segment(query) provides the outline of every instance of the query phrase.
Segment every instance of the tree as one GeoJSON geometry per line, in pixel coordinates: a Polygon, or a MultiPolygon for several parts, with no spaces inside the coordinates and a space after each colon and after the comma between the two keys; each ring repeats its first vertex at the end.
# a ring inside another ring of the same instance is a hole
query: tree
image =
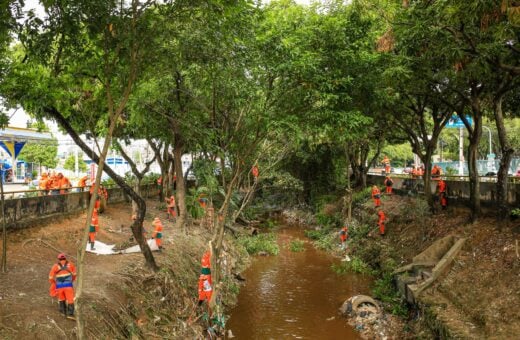
{"type": "MultiPolygon", "coordinates": [[[[64,169],[68,170],[75,171],[76,159],[75,155],[72,154],[66,158],[64,165],[64,169]]],[[[78,156],[78,168],[80,172],[85,172],[87,169],[87,164],[84,162],[82,153],[81,155],[80,153],[78,156]]]]}
{"type": "Polygon", "coordinates": [[[30,163],[36,163],[40,165],[40,173],[41,171],[41,166],[44,166],[48,168],[55,168],[58,161],[57,157],[58,147],[58,141],[55,139],[49,142],[43,143],[28,142],[24,147],[20,153],[17,159],[23,160],[30,163]]]}

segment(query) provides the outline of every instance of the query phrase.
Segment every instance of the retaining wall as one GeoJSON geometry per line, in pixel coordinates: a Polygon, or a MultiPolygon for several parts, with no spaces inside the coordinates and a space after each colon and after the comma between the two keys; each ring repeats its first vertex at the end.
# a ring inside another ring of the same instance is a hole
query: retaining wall
{"type": "MultiPolygon", "coordinates": [[[[469,181],[463,181],[449,180],[445,180],[447,185],[449,198],[464,201],[469,200],[469,181]]],[[[480,184],[480,196],[482,201],[485,202],[491,203],[495,201],[496,193],[496,182],[487,181],[482,181],[480,184]]],[[[392,177],[394,184],[393,189],[407,191],[418,182],[421,188],[423,187],[423,180],[410,178],[392,177]]],[[[508,203],[515,207],[520,207],[520,183],[509,183],[507,199],[508,203]]],[[[367,179],[368,183],[383,186],[385,177],[376,175],[368,175],[367,179]]],[[[431,180],[431,187],[432,193],[436,191],[437,181],[431,180]]]]}
{"type": "MultiPolygon", "coordinates": [[[[72,192],[67,194],[48,196],[43,196],[19,198],[5,200],[5,207],[7,223],[7,229],[20,229],[46,222],[50,219],[84,211],[88,207],[90,192],[72,192]]],[[[108,193],[108,203],[130,202],[130,197],[125,194],[122,188],[117,187],[107,189],[108,193]]],[[[158,195],[158,189],[156,185],[153,184],[149,185],[145,185],[141,187],[143,197],[152,197],[158,195]]]]}

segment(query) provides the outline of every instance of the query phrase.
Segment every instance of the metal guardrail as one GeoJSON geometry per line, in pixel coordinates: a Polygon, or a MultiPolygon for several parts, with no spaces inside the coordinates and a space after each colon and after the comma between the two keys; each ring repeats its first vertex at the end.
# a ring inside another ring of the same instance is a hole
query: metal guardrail
{"type": "MultiPolygon", "coordinates": [[[[469,182],[469,176],[465,175],[441,175],[440,177],[446,180],[465,182],[469,182]]],[[[400,174],[390,173],[391,178],[414,179],[422,179],[422,176],[414,176],[410,174],[400,174]]],[[[497,176],[491,176],[479,175],[480,181],[483,182],[497,182],[497,176]]],[[[520,177],[508,176],[508,183],[520,183],[520,177]]],[[[369,175],[372,175],[384,177],[387,175],[380,172],[368,172],[369,175]]]]}
{"type": "MultiPolygon", "coordinates": [[[[48,190],[38,189],[20,190],[4,192],[4,199],[12,199],[28,197],[56,196],[65,195],[72,193],[85,192],[90,191],[91,186],[89,185],[83,187],[70,187],[66,189],[56,189],[59,190],[68,190],[65,193],[51,194],[52,189],[48,190]],[[44,194],[40,193],[47,192],[44,194]]],[[[110,185],[104,185],[104,188],[107,189],[119,188],[119,186],[115,184],[110,185]]],[[[151,185],[149,184],[142,184],[145,185],[151,185]]]]}
{"type": "Polygon", "coordinates": [[[70,193],[85,192],[90,190],[90,186],[86,187],[70,187],[66,189],[57,189],[57,191],[64,190],[68,191],[64,193],[59,193],[54,195],[49,193],[53,190],[34,189],[26,190],[7,191],[9,192],[4,191],[4,199],[12,199],[26,197],[50,196],[66,195],[70,193]],[[45,194],[41,193],[45,192],[45,194]]]}

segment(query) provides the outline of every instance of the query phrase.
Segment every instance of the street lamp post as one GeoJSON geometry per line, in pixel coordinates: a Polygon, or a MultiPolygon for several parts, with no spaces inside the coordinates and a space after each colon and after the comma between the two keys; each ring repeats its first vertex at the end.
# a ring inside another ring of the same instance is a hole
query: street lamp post
{"type": "Polygon", "coordinates": [[[487,156],[487,160],[488,160],[487,164],[488,172],[492,172],[495,171],[494,156],[494,155],[492,152],[492,135],[491,130],[489,127],[485,126],[482,127],[486,129],[487,129],[489,137],[489,152],[487,156]]]}
{"type": "Polygon", "coordinates": [[[488,130],[489,138],[489,150],[488,159],[492,153],[492,136],[491,129],[489,127],[485,126],[482,127],[488,130]]]}

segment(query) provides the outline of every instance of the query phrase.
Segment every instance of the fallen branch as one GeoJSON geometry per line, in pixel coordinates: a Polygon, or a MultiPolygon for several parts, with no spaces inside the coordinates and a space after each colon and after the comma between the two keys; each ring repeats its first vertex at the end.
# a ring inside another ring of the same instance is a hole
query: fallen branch
{"type": "Polygon", "coordinates": [[[516,254],[517,258],[520,258],[519,247],[519,241],[517,240],[516,239],[515,244],[516,254]]]}

